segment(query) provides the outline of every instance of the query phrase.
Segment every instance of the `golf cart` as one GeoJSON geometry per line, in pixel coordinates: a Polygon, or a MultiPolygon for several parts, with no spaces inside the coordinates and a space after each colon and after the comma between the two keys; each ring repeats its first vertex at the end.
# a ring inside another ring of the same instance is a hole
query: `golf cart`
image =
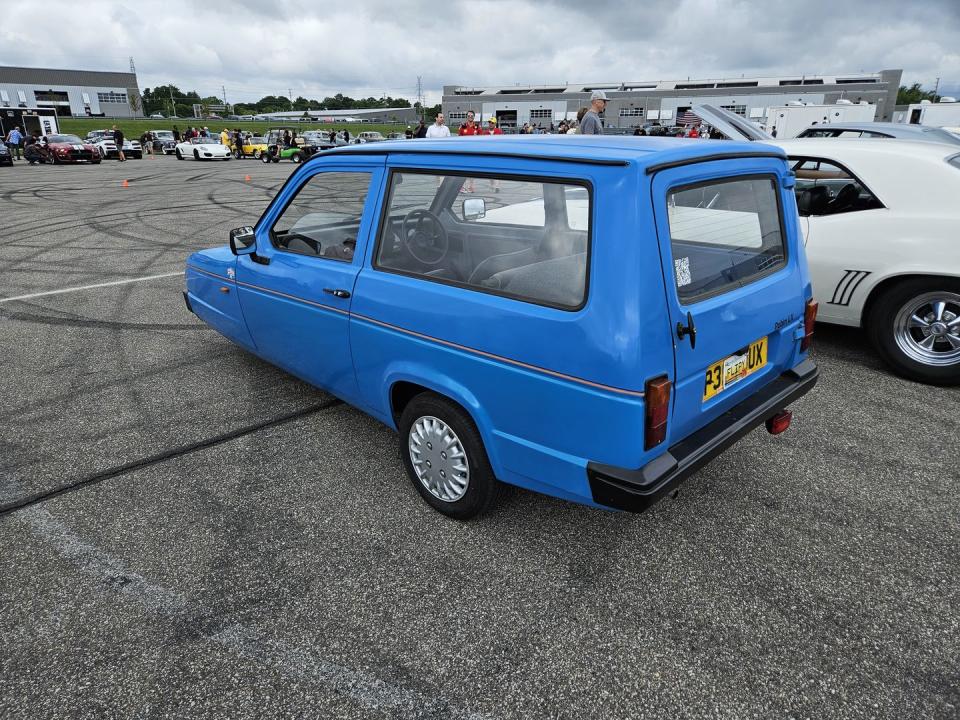
{"type": "Polygon", "coordinates": [[[288,159],[298,164],[311,157],[318,150],[315,146],[306,142],[302,136],[298,136],[299,129],[295,126],[282,126],[269,129],[265,136],[266,148],[260,155],[261,161],[265,163],[273,162],[277,163],[282,159],[288,159]],[[285,144],[283,139],[285,133],[289,133],[291,139],[289,144],[285,144]]]}

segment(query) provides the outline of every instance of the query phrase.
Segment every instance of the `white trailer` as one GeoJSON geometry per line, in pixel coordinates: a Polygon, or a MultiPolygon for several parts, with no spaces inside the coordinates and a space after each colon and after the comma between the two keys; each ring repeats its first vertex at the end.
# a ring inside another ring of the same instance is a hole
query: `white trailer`
{"type": "Polygon", "coordinates": [[[832,122],[870,122],[875,120],[877,106],[866,103],[857,103],[841,102],[836,104],[803,104],[768,107],[766,115],[767,121],[766,128],[767,132],[779,139],[795,138],[801,131],[815,124],[828,124],[832,122]]]}
{"type": "Polygon", "coordinates": [[[917,124],[938,127],[949,127],[960,126],[960,103],[953,98],[942,98],[939,102],[933,103],[926,101],[915,104],[910,104],[906,113],[905,120],[908,124],[917,124]]]}

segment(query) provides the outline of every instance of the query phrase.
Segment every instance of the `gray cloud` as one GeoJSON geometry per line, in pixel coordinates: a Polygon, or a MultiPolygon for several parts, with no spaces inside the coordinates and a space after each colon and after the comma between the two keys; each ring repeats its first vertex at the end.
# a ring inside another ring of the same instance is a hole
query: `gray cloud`
{"type": "Polygon", "coordinates": [[[89,0],[81,6],[65,0],[47,0],[42,11],[19,2],[5,9],[0,34],[0,63],[97,69],[123,69],[134,55],[142,87],[171,83],[217,96],[224,85],[230,101],[252,100],[269,93],[317,97],[341,91],[355,96],[383,93],[413,97],[417,75],[423,76],[429,102],[437,102],[442,84],[513,84],[646,80],[763,74],[873,71],[888,68],[904,68],[904,81],[931,84],[939,75],[943,87],[960,89],[960,1],[940,0],[906,3],[889,0],[770,0],[651,0],[641,3],[570,0],[492,0],[461,2],[414,0],[366,0],[359,3],[319,3],[314,0],[136,0],[89,0]],[[72,18],[77,30],[52,38],[42,18],[72,18]]]}

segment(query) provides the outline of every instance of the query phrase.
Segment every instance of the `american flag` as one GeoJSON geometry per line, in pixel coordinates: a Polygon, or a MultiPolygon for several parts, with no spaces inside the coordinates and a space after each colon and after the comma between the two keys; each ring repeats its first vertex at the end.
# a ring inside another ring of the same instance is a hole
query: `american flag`
{"type": "Polygon", "coordinates": [[[699,125],[702,121],[693,111],[687,110],[677,115],[677,125],[699,125]]]}

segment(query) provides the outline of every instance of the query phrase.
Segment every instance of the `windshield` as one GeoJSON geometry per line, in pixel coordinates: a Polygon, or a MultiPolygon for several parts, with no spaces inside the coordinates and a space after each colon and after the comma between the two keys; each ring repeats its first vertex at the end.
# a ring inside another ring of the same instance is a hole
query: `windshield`
{"type": "Polygon", "coordinates": [[[172,131],[159,130],[149,131],[159,139],[173,139],[173,135],[172,131]]]}
{"type": "Polygon", "coordinates": [[[47,136],[48,142],[53,143],[84,144],[84,141],[75,135],[58,134],[56,135],[51,135],[47,136]]]}

